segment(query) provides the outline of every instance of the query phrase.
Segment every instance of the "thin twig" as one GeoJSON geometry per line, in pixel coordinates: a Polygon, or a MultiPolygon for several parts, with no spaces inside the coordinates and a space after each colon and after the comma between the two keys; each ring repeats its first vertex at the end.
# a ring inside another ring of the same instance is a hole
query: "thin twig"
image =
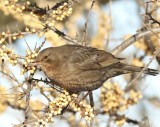
{"type": "MultiPolygon", "coordinates": [[[[149,4],[148,6],[149,3],[146,2],[145,10],[144,23],[144,24],[146,27],[146,29],[148,25],[148,28],[151,24],[150,25],[150,20],[147,15],[150,14],[149,15],[153,13],[151,12],[149,13],[148,10],[149,6],[148,8],[149,4]]],[[[144,39],[144,41],[152,52],[152,54],[155,50],[155,45],[154,47],[153,43],[151,39],[151,36],[145,36],[144,39]]]]}
{"type": "MultiPolygon", "coordinates": [[[[109,25],[112,26],[112,2],[113,1],[109,0],[109,25]]],[[[108,30],[108,31],[106,45],[106,50],[108,47],[110,39],[111,29],[108,30]]]]}
{"type": "Polygon", "coordinates": [[[138,75],[128,84],[125,90],[125,92],[127,92],[133,87],[132,84],[140,77],[143,72],[147,69],[154,59],[156,59],[157,54],[159,54],[160,53],[160,49],[156,50],[158,51],[155,51],[154,55],[150,60],[148,63],[147,65],[146,63],[146,65],[138,75]]]}
{"type": "Polygon", "coordinates": [[[29,45],[25,39],[24,39],[27,46],[30,51],[32,51],[29,45]]]}
{"type": "MultiPolygon", "coordinates": [[[[37,52],[39,52],[45,43],[46,41],[46,37],[44,40],[38,48],[35,47],[34,51],[37,52]]],[[[36,44],[37,44],[37,43],[36,42],[36,44]]]]}
{"type": "MultiPolygon", "coordinates": [[[[26,103],[25,107],[26,105],[25,110],[25,119],[23,123],[25,124],[28,123],[30,116],[29,118],[30,114],[31,110],[32,110],[30,106],[30,99],[31,95],[32,85],[31,83],[27,82],[27,86],[26,95],[26,103]]],[[[29,80],[33,78],[33,76],[31,73],[28,78],[29,80]]]]}
{"type": "Polygon", "coordinates": [[[78,40],[75,39],[70,37],[56,28],[48,25],[46,25],[45,28],[47,28],[53,31],[58,35],[67,41],[69,41],[71,43],[78,44],[79,43],[78,40]]]}
{"type": "Polygon", "coordinates": [[[89,10],[86,20],[84,29],[83,33],[84,32],[82,40],[82,44],[85,45],[87,45],[86,40],[87,42],[87,30],[88,26],[89,16],[94,5],[95,1],[96,0],[92,0],[92,3],[89,10]]]}
{"type": "Polygon", "coordinates": [[[10,74],[4,71],[5,70],[0,70],[0,74],[1,73],[7,77],[14,81],[19,85],[20,83],[19,82],[15,77],[14,75],[14,77],[10,75],[8,75],[10,74]]]}

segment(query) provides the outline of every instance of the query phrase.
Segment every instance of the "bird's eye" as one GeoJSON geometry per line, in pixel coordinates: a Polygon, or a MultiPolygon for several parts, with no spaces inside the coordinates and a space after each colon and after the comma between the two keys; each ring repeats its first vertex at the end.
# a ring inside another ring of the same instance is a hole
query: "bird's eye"
{"type": "Polygon", "coordinates": [[[44,59],[47,59],[48,56],[44,56],[44,59]]]}

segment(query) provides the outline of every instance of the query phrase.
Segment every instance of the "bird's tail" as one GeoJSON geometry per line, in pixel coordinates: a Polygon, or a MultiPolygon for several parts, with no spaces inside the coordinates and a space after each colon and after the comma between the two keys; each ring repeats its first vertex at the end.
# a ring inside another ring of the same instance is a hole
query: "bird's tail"
{"type": "Polygon", "coordinates": [[[127,65],[119,62],[119,63],[116,64],[110,69],[114,70],[111,72],[116,72],[112,75],[114,76],[118,76],[117,75],[130,73],[137,72],[141,72],[144,68],[144,70],[143,73],[155,76],[160,73],[159,72],[158,70],[147,68],[145,70],[144,67],[139,67],[131,65],[127,65]]]}

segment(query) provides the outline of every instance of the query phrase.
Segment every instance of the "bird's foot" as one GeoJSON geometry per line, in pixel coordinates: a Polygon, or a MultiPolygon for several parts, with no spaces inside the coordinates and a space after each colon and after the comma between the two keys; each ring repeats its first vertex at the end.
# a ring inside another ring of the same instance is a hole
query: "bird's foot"
{"type": "Polygon", "coordinates": [[[41,79],[35,79],[33,78],[28,80],[29,83],[36,82],[43,82],[47,84],[48,84],[52,82],[47,79],[47,77],[44,81],[41,77],[41,79]]]}

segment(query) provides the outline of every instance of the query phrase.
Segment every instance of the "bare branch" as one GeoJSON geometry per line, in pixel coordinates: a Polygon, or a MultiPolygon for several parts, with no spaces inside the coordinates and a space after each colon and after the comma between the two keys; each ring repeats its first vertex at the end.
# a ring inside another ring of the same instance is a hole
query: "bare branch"
{"type": "Polygon", "coordinates": [[[156,28],[153,28],[152,31],[150,30],[143,31],[136,34],[135,34],[126,40],[124,41],[119,45],[115,48],[113,49],[111,53],[114,55],[117,55],[127,48],[127,47],[131,45],[137,41],[145,36],[152,35],[153,35],[153,32],[156,34],[160,33],[160,27],[156,28]]]}

